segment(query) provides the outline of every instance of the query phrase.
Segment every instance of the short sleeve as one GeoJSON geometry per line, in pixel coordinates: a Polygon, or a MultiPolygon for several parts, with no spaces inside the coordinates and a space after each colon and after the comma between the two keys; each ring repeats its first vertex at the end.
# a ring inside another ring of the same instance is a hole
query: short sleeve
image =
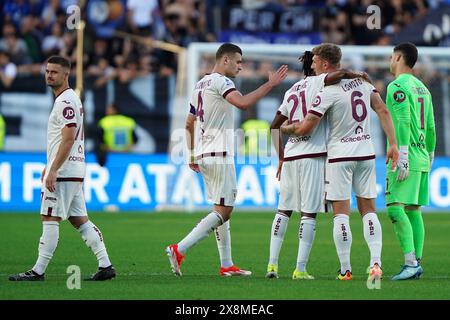
{"type": "Polygon", "coordinates": [[[197,101],[198,97],[197,98],[198,92],[195,90],[194,90],[191,96],[191,100],[190,98],[188,109],[189,109],[189,113],[195,116],[196,114],[197,105],[197,101]]]}
{"type": "Polygon", "coordinates": [[[321,91],[319,93],[315,98],[309,111],[307,112],[313,114],[319,117],[322,117],[333,104],[333,92],[326,87],[321,91]]]}
{"type": "Polygon", "coordinates": [[[279,107],[278,110],[283,116],[288,117],[289,117],[288,104],[287,100],[288,100],[289,95],[289,91],[287,91],[284,96],[282,103],[279,107]]]}
{"type": "Polygon", "coordinates": [[[71,101],[64,100],[62,101],[57,102],[56,107],[57,118],[60,123],[61,123],[63,127],[67,126],[68,127],[77,127],[76,110],[74,105],[71,101]]]}
{"type": "Polygon", "coordinates": [[[374,85],[368,82],[366,82],[366,85],[371,93],[379,93],[378,91],[374,85]]]}
{"type": "Polygon", "coordinates": [[[224,98],[230,93],[236,90],[234,82],[229,79],[230,78],[224,77],[220,77],[217,82],[217,88],[220,95],[224,98]]]}

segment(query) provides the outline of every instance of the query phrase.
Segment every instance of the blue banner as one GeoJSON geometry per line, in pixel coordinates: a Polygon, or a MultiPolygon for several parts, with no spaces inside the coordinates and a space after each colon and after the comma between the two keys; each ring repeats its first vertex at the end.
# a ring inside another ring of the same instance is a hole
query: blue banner
{"type": "MultiPolygon", "coordinates": [[[[211,206],[207,200],[201,175],[193,172],[185,164],[174,164],[167,155],[110,154],[106,167],[100,167],[92,154],[88,154],[84,189],[88,210],[139,210],[150,211],[168,208],[188,209],[211,206]]],[[[0,212],[37,211],[40,205],[41,173],[45,165],[45,153],[0,153],[0,212]]],[[[258,160],[237,158],[236,163],[238,192],[235,207],[242,209],[258,209],[265,210],[277,208],[279,184],[275,177],[277,159],[265,158],[258,160]]],[[[430,209],[446,209],[450,207],[450,158],[436,158],[430,176],[430,209]]],[[[376,208],[382,211],[385,207],[384,191],[385,187],[385,169],[384,158],[378,158],[376,164],[378,197],[376,201],[376,208]]],[[[351,207],[355,208],[354,198],[351,207]]]]}
{"type": "Polygon", "coordinates": [[[298,45],[319,44],[323,41],[320,32],[298,33],[286,33],[252,32],[229,30],[222,30],[219,34],[219,42],[246,43],[261,43],[284,44],[294,44],[298,45]]]}

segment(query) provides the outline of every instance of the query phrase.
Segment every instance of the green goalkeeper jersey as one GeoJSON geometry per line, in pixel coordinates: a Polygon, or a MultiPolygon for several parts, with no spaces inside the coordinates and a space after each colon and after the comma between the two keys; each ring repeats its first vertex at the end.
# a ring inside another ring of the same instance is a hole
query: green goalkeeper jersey
{"type": "Polygon", "coordinates": [[[434,152],[436,141],[435,126],[432,99],[430,92],[423,83],[411,74],[405,73],[400,75],[388,85],[386,100],[387,107],[391,115],[395,131],[398,146],[408,146],[408,155],[410,170],[417,171],[429,171],[430,164],[429,153],[434,152]]]}

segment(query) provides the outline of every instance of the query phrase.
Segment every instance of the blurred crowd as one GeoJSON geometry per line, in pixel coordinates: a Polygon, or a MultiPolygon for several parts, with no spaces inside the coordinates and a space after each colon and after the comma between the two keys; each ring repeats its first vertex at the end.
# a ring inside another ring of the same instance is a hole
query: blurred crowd
{"type": "Polygon", "coordinates": [[[133,78],[151,73],[170,75],[177,71],[177,56],[173,53],[148,46],[148,40],[158,40],[185,47],[192,41],[215,41],[216,37],[205,29],[205,1],[193,0],[116,0],[98,1],[76,0],[4,0],[0,6],[2,13],[0,20],[0,63],[1,81],[4,87],[8,87],[17,74],[42,74],[42,64],[49,56],[58,54],[71,60],[74,71],[77,62],[76,51],[76,31],[67,27],[68,18],[73,12],[71,6],[75,5],[80,8],[81,18],[87,22],[85,36],[83,61],[86,74],[97,77],[96,85],[103,85],[108,79],[117,78],[125,83],[133,78]],[[106,9],[107,15],[107,22],[111,22],[116,33],[104,35],[98,33],[98,23],[106,9]],[[126,36],[127,33],[138,37],[136,41],[126,36]],[[106,4],[107,8],[101,7],[106,4]]]}
{"type": "MultiPolygon", "coordinates": [[[[171,52],[154,48],[143,40],[158,40],[184,47],[193,42],[217,41],[217,25],[214,21],[218,7],[222,10],[233,5],[248,9],[285,10],[292,6],[317,7],[320,11],[320,30],[323,41],[339,44],[376,45],[388,45],[392,36],[397,33],[405,26],[425,15],[430,8],[438,5],[443,0],[390,0],[386,1],[364,0],[328,0],[324,1],[298,0],[282,0],[278,1],[262,0],[110,0],[102,1],[72,0],[4,0],[2,4],[0,50],[0,65],[2,86],[8,87],[17,74],[39,74],[42,70],[42,62],[51,55],[58,54],[70,59],[75,68],[76,62],[76,30],[67,30],[68,8],[73,5],[80,7],[82,19],[87,21],[83,58],[86,74],[97,77],[96,85],[101,85],[113,78],[126,82],[136,77],[152,73],[163,75],[171,75],[177,72],[177,55],[171,52]],[[382,13],[382,28],[377,32],[366,33],[366,8],[372,4],[380,6],[382,13]],[[99,36],[98,27],[95,23],[106,9],[108,19],[116,23],[112,25],[117,33],[99,36]],[[139,36],[136,40],[122,35],[127,33],[139,36]],[[101,3],[107,4],[108,8],[102,8],[101,3]]],[[[269,66],[258,65],[255,70],[265,69],[269,66]]]]}

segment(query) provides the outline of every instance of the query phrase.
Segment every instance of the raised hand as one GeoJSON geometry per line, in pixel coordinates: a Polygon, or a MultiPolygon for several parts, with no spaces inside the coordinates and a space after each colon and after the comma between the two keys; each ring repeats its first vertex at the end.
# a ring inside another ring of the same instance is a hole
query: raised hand
{"type": "Polygon", "coordinates": [[[286,65],[282,65],[275,73],[269,72],[269,79],[268,81],[270,85],[274,87],[277,86],[286,78],[288,70],[288,66],[286,65]]]}

